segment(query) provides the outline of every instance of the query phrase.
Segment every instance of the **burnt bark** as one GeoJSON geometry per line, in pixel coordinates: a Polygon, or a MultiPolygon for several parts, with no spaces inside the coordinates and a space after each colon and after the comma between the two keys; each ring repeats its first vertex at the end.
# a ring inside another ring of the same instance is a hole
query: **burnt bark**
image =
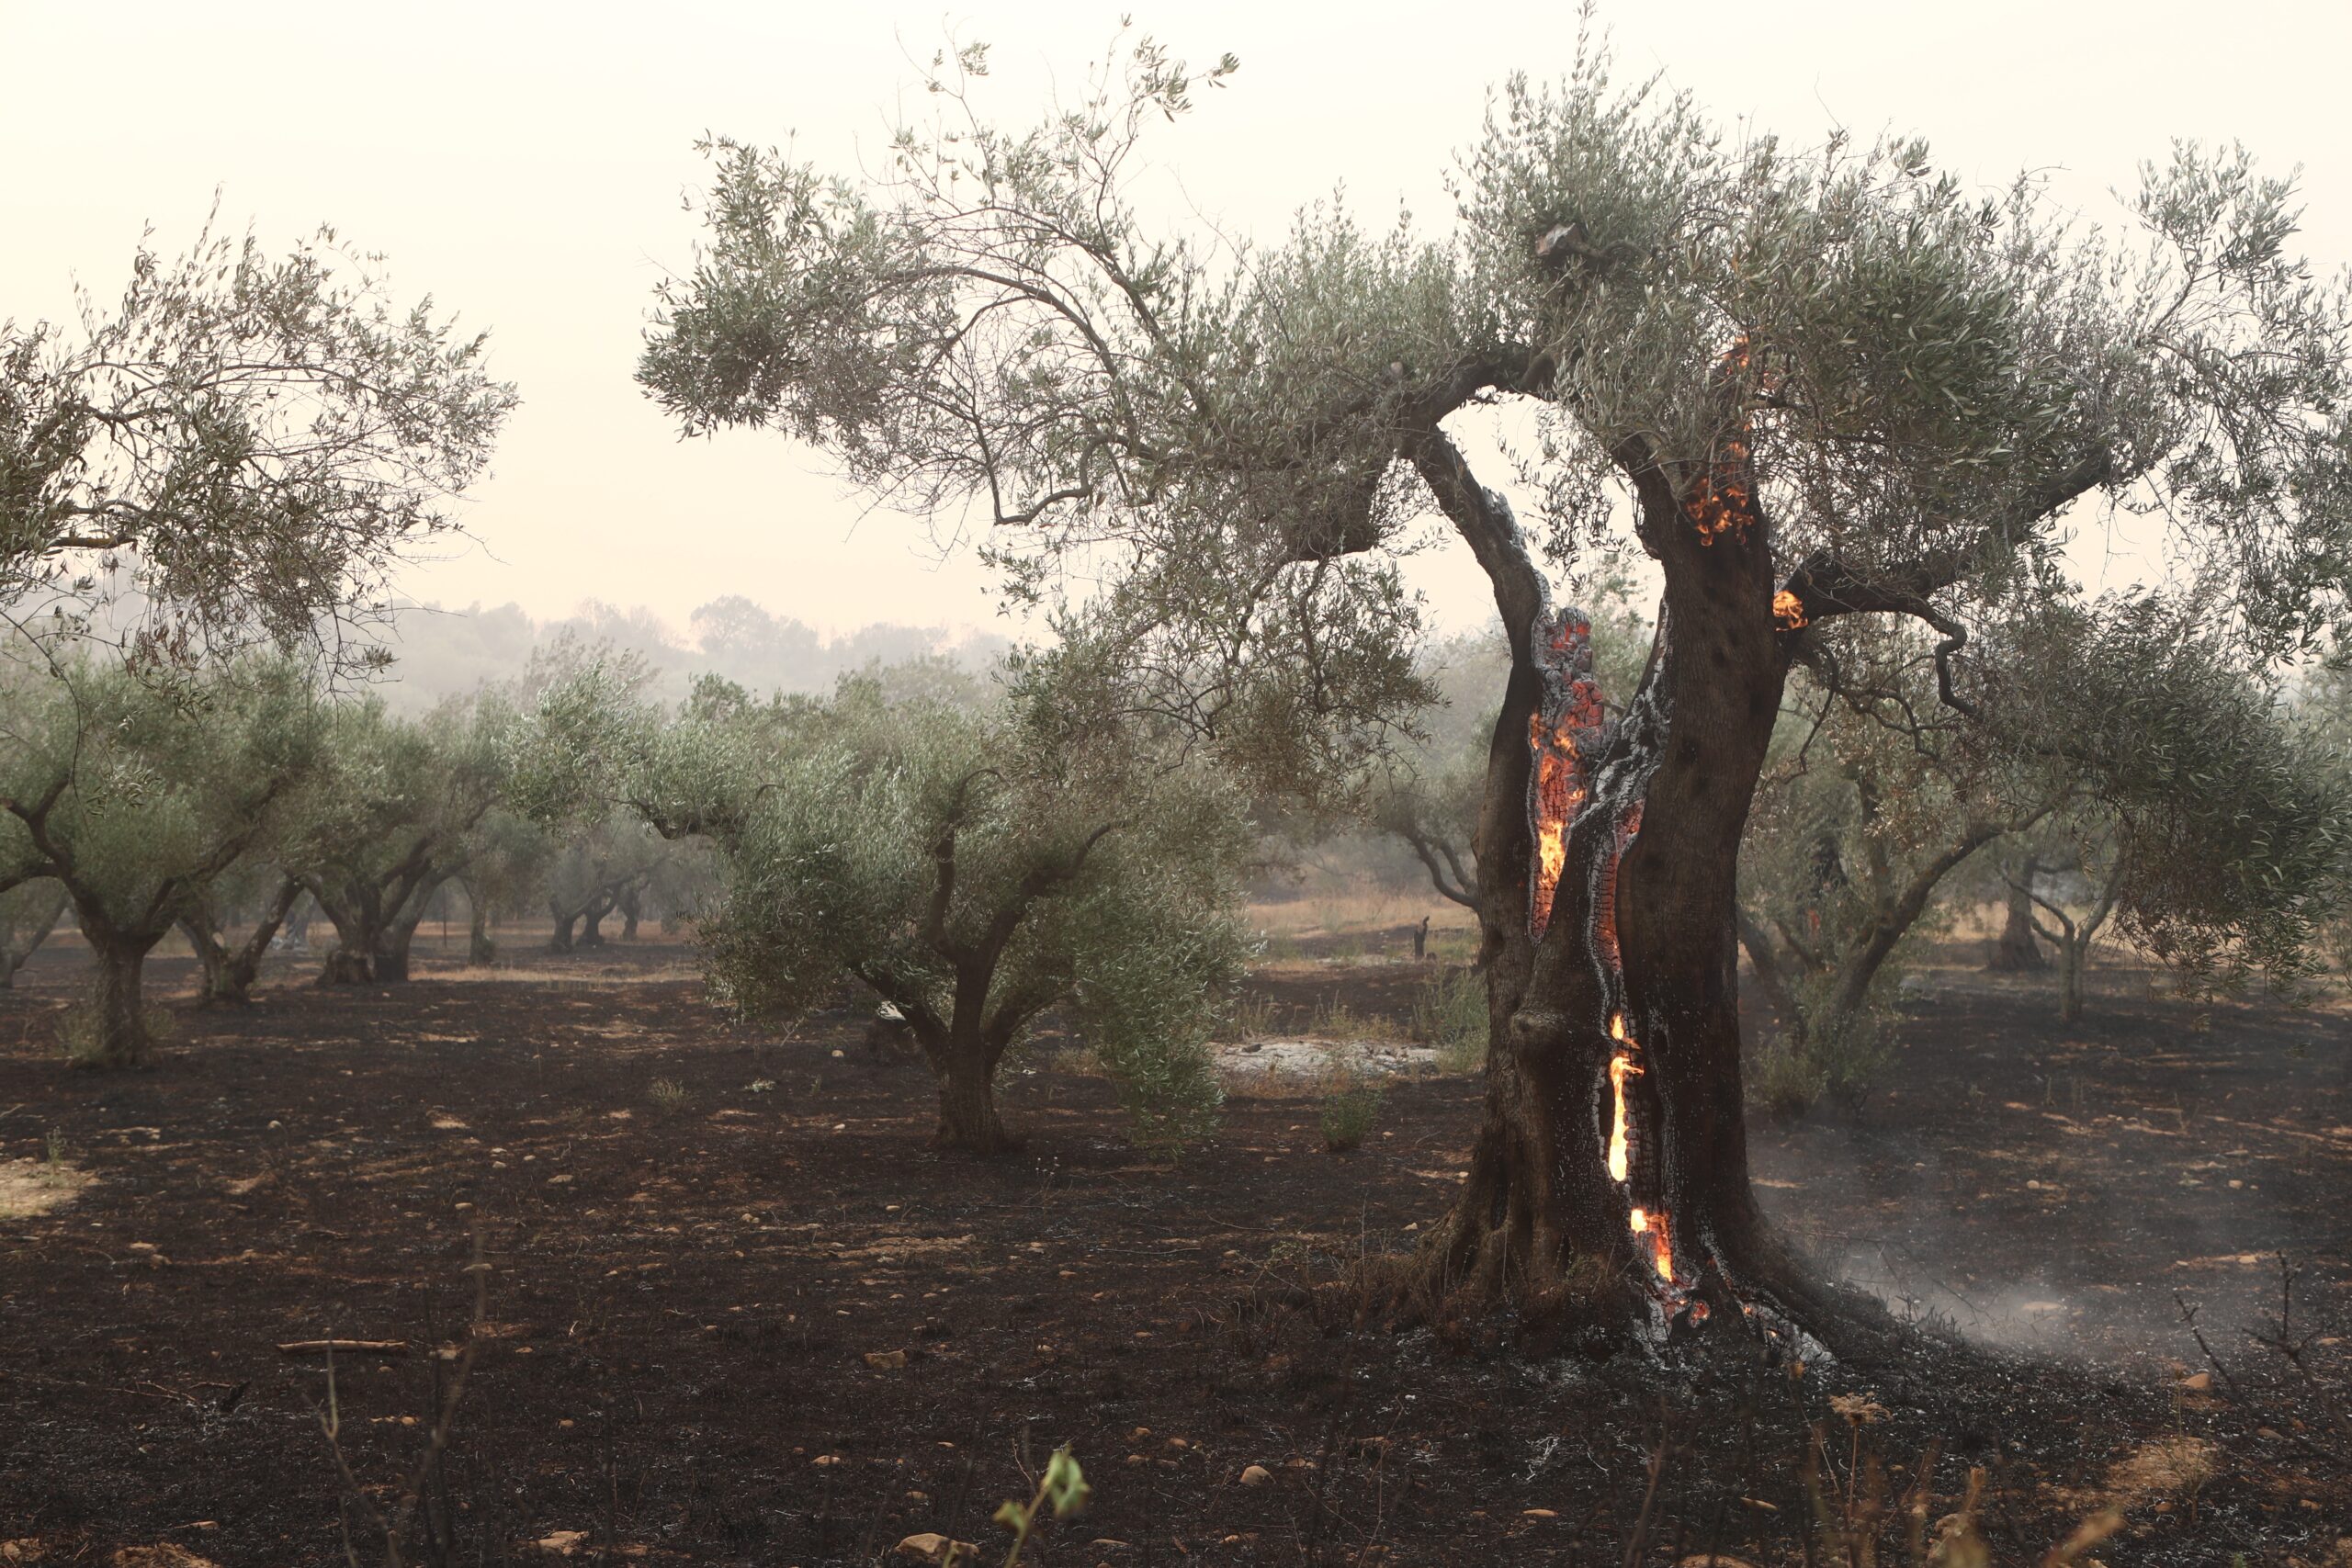
{"type": "Polygon", "coordinates": [[[1739,841],[1778,714],[1790,660],[1790,629],[1776,621],[1770,548],[1755,513],[1696,513],[1657,468],[1632,462],[1643,540],[1665,570],[1665,592],[1651,657],[1621,721],[1605,720],[1590,671],[1589,626],[1574,611],[1556,611],[1502,498],[1478,485],[1448,439],[1433,432],[1412,446],[1415,463],[1487,570],[1511,645],[1512,667],[1492,742],[1476,853],[1490,1032],[1485,1116],[1461,1195],[1404,1274],[1403,1293],[1421,1310],[1442,1313],[1506,1303],[1532,1323],[1575,1320],[1602,1349],[1633,1329],[1653,1340],[1709,1323],[1743,1323],[1794,1351],[1823,1342],[1849,1352],[1879,1344],[1889,1325],[1867,1302],[1826,1284],[1801,1264],[1760,1213],[1748,1182],[1736,985],[1736,874],[1739,841]],[[1556,835],[1557,885],[1544,871],[1547,820],[1556,835]]]}

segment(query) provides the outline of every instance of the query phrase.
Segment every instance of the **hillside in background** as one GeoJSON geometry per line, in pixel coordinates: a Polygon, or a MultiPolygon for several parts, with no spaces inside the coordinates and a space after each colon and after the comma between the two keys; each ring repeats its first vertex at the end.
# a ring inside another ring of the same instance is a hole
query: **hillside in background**
{"type": "Polygon", "coordinates": [[[992,632],[877,623],[831,636],[789,616],[777,616],[741,595],[727,595],[695,609],[684,634],[642,606],[626,610],[600,602],[584,603],[571,616],[537,621],[516,604],[451,610],[430,604],[403,607],[379,638],[396,657],[381,689],[395,706],[413,710],[524,671],[534,649],[568,638],[637,653],[648,660],[664,694],[678,695],[701,673],[718,673],[756,693],[830,691],[841,674],[876,662],[900,662],[931,654],[978,673],[1010,651],[1012,640],[992,632]]]}

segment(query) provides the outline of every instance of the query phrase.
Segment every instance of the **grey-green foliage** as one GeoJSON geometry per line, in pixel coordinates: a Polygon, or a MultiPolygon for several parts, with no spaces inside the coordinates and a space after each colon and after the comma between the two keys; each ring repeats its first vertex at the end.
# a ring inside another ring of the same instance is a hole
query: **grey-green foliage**
{"type": "Polygon", "coordinates": [[[290,800],[322,763],[326,718],[306,669],[285,660],[248,660],[170,682],[131,671],[118,660],[68,656],[18,662],[0,693],[0,882],[29,874],[54,877],[70,894],[82,929],[97,958],[93,1004],[68,1027],[81,1055],[107,1066],[138,1062],[149,1042],[138,976],[146,955],[180,918],[196,913],[214,878],[285,831],[290,800]]]}
{"type": "Polygon", "coordinates": [[[326,742],[332,764],[310,779],[295,805],[285,857],[336,927],[340,944],[329,972],[340,978],[404,980],[408,936],[435,889],[463,869],[483,843],[476,829],[503,796],[516,706],[510,694],[487,690],[470,698],[449,700],[416,719],[395,716],[375,694],[341,705],[333,713],[326,742]]]}
{"type": "Polygon", "coordinates": [[[1194,768],[1164,766],[1115,733],[1083,740],[1028,729],[1017,710],[984,710],[897,692],[875,677],[848,677],[831,700],[758,703],[723,682],[706,682],[676,715],[658,715],[591,670],[545,694],[536,739],[518,770],[542,815],[607,797],[623,799],[666,832],[707,835],[727,864],[723,900],[697,927],[713,978],[724,998],[752,1017],[790,1019],[833,998],[846,980],[904,1011],[944,1078],[951,1057],[975,1052],[989,1072],[1047,1008],[1066,1007],[1097,1058],[1111,1071],[1145,1139],[1175,1142],[1204,1130],[1220,1098],[1204,1046],[1238,981],[1246,949],[1237,875],[1251,847],[1238,801],[1194,768]]]}
{"type": "Polygon", "coordinates": [[[425,302],[396,306],[375,258],[349,250],[327,229],[279,258],[210,227],[175,261],[141,246],[120,301],[109,311],[85,295],[74,326],[0,319],[0,605],[89,601],[117,569],[150,604],[145,650],[177,658],[224,651],[255,635],[288,644],[317,639],[322,625],[385,607],[387,569],[423,540],[458,525],[447,503],[479,476],[515,393],[486,372],[482,337],[460,334],[425,302]]]}
{"type": "Polygon", "coordinates": [[[2079,840],[2106,842],[2090,859],[2119,870],[2114,882],[2115,919],[2123,931],[2175,967],[2188,987],[2231,989],[2259,975],[2290,993],[2319,961],[2318,937],[2352,898],[2352,783],[2344,737],[2316,714],[2291,709],[2278,682],[2250,661],[2227,630],[2210,624],[2204,601],[2149,598],[2095,607],[2043,604],[2016,626],[2018,680],[2031,680],[2036,701],[2004,703],[2009,720],[1990,733],[1992,741],[2062,788],[2079,840]]]}
{"type": "Polygon", "coordinates": [[[62,881],[83,914],[124,931],[163,934],[187,908],[187,899],[285,823],[290,796],[321,765],[326,715],[303,668],[288,660],[250,660],[177,682],[144,678],[108,660],[70,658],[19,662],[0,687],[0,862],[62,881]]]}
{"type": "MultiPolygon", "coordinates": [[[[1611,538],[1627,490],[1661,519],[1743,444],[1782,581],[1825,636],[1838,618],[1893,614],[1935,624],[1958,705],[2009,734],[2017,756],[2072,748],[2068,788],[2133,808],[2143,839],[2209,808],[2236,837],[2219,880],[2152,855],[2132,898],[2150,939],[2193,967],[2290,964],[2298,904],[2333,852],[2290,750],[2223,725],[2229,765],[2206,765],[2165,685],[2195,657],[2238,680],[2338,625],[2352,579],[2352,294],[2294,254],[2295,191],[2239,150],[2183,146],[2151,166],[2115,231],[2086,229],[2030,177],[1987,197],[1907,138],[1791,148],[1765,134],[1733,135],[1657,83],[1615,83],[1604,51],[1582,46],[1566,80],[1506,82],[1456,178],[1457,223],[1441,233],[1362,225],[1331,202],[1262,246],[1157,220],[1135,205],[1143,132],[1187,105],[1195,79],[1148,39],[1034,130],[1001,130],[975,107],[984,59],[944,61],[933,82],[937,122],[906,129],[871,179],[831,178],[779,152],[719,140],[697,265],[665,289],[639,378],[689,431],[770,425],[822,446],[869,491],[922,513],[975,512],[1014,593],[1049,602],[1082,637],[1058,658],[1081,715],[1153,712],[1204,736],[1254,778],[1289,784],[1362,775],[1429,695],[1413,667],[1419,609],[1395,573],[1434,497],[1456,518],[1503,514],[1461,470],[1443,422],[1498,396],[1528,399],[1537,416],[1528,470],[1550,507],[1535,540],[1559,567],[1611,538]],[[2150,628],[2183,607],[2141,593],[2044,623],[2064,657],[2007,634],[2018,605],[2065,593],[2057,552],[2070,535],[2135,513],[2160,515],[2198,587],[2197,637],[2170,663],[2150,628]],[[2058,694],[2105,696],[2089,728],[2035,726],[2050,688],[2033,671],[2097,670],[2058,694]]],[[[1498,583],[1514,579],[1506,525],[1462,525],[1498,583]]]]}

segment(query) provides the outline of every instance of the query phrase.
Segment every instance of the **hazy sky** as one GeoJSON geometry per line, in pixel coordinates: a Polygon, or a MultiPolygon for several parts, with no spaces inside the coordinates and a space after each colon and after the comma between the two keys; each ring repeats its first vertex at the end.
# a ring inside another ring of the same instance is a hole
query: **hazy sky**
{"type": "MultiPolygon", "coordinates": [[[[940,563],[909,519],[863,511],[810,453],[761,434],[681,445],[630,379],[653,282],[689,260],[694,228],[680,198],[702,175],[692,141],[707,128],[846,166],[880,147],[897,106],[921,107],[914,69],[950,32],[995,46],[989,97],[999,119],[1030,118],[1055,81],[1074,87],[1118,28],[1116,6],[1036,1],[958,7],[747,3],[610,6],[49,3],[1,0],[0,317],[66,314],[74,278],[112,297],[146,222],[168,252],[192,238],[218,186],[229,223],[254,222],[273,250],[327,220],[356,244],[387,253],[402,297],[426,292],[492,333],[494,364],[526,399],[467,516],[480,547],[409,574],[409,592],[451,604],[515,601],[544,617],[592,598],[648,606],[680,626],[694,605],[731,592],[825,628],[884,620],[986,625],[994,614],[984,573],[960,555],[940,563]]],[[[2244,141],[2276,169],[2305,164],[2308,252],[2332,268],[2352,259],[2352,143],[2340,82],[2352,40],[2352,6],[2274,0],[2195,6],[2080,0],[1941,6],[1845,0],[1669,4],[1605,6],[1624,76],[1660,69],[1724,119],[1744,118],[1806,143],[1838,123],[1865,137],[1888,128],[1926,134],[1947,164],[1994,186],[2024,165],[2049,170],[2066,198],[2095,217],[2174,136],[2244,141]]],[[[1573,5],[1185,2],[1134,10],[1136,24],[1198,62],[1234,51],[1243,71],[1156,142],[1170,195],[1231,229],[1271,235],[1296,206],[1344,184],[1360,211],[1450,215],[1440,184],[1452,154],[1476,135],[1487,85],[1515,69],[1544,76],[1566,68],[1577,26],[1573,5]]],[[[1489,612],[1483,584],[1458,549],[1417,569],[1442,622],[1468,626],[1489,612]]]]}

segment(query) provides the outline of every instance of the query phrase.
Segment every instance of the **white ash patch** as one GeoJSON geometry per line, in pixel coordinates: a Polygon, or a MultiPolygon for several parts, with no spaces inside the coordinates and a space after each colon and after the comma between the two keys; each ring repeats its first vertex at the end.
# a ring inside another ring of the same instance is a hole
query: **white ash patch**
{"type": "Polygon", "coordinates": [[[1416,1077],[1436,1071],[1438,1052],[1433,1045],[1367,1040],[1320,1040],[1299,1038],[1267,1039],[1212,1045],[1218,1069],[1236,1077],[1316,1079],[1338,1068],[1374,1077],[1416,1077]]]}

